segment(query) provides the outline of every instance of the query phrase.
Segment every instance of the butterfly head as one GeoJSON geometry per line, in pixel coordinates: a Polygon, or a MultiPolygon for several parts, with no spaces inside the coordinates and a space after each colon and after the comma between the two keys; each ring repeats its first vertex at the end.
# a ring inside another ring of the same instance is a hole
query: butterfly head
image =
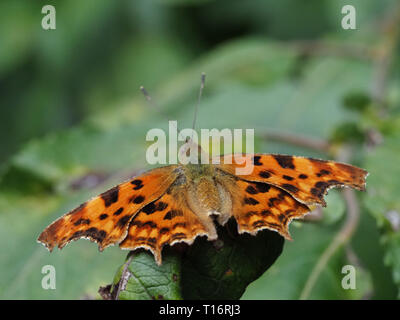
{"type": "Polygon", "coordinates": [[[187,162],[191,164],[200,164],[205,163],[205,159],[209,160],[210,156],[202,149],[200,145],[191,138],[188,137],[185,142],[184,144],[180,149],[179,159],[187,159],[183,163],[187,162]]]}

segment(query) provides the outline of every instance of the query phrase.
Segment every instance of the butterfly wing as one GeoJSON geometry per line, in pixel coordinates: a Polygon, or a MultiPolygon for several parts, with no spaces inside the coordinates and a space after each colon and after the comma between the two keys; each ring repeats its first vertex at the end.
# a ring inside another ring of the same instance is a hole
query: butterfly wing
{"type": "Polygon", "coordinates": [[[361,190],[365,190],[365,179],[368,173],[364,170],[353,166],[336,162],[292,156],[264,154],[242,155],[244,159],[236,158],[231,155],[227,155],[220,158],[220,164],[216,166],[220,176],[228,175],[234,179],[225,177],[219,180],[232,197],[232,213],[238,224],[238,231],[254,234],[259,230],[267,228],[278,232],[286,238],[290,239],[288,228],[290,221],[295,218],[300,218],[310,211],[308,205],[325,204],[323,197],[329,188],[339,186],[346,186],[361,190]],[[247,163],[254,166],[250,173],[242,175],[237,175],[237,169],[243,169],[247,163]]]}
{"type": "Polygon", "coordinates": [[[236,175],[236,168],[243,168],[247,163],[251,163],[255,166],[250,174],[240,175],[240,178],[248,181],[268,183],[286,191],[297,200],[305,204],[317,204],[326,205],[323,197],[331,187],[350,187],[359,190],[365,190],[365,180],[368,172],[360,168],[347,164],[331,161],[285,155],[263,154],[248,154],[243,155],[245,162],[241,164],[233,155],[226,155],[221,158],[221,164],[216,166],[221,170],[236,175]]]}
{"type": "Polygon", "coordinates": [[[140,248],[144,248],[152,252],[158,265],[162,263],[161,250],[166,245],[172,245],[178,242],[183,242],[191,244],[197,236],[206,235],[209,240],[215,240],[217,236],[212,220],[208,217],[202,217],[208,221],[201,221],[201,218],[193,212],[187,202],[185,187],[181,188],[172,186],[170,190],[159,199],[147,205],[134,217],[130,223],[127,236],[120,244],[121,249],[133,250],[140,248]]]}
{"type": "Polygon", "coordinates": [[[151,170],[146,173],[114,187],[98,196],[93,198],[75,209],[66,214],[48,226],[39,236],[38,241],[44,244],[50,251],[56,246],[61,248],[71,241],[81,238],[87,238],[98,243],[100,251],[108,246],[122,241],[126,235],[129,222],[136,213],[147,204],[162,196],[173,183],[179,174],[179,168],[176,166],[169,166],[151,170]]]}

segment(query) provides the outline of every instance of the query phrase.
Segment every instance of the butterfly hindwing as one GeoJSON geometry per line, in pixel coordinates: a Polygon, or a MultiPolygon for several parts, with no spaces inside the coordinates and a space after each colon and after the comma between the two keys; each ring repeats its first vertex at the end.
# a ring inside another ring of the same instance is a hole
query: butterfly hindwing
{"type": "Polygon", "coordinates": [[[251,182],[240,179],[236,179],[236,181],[225,185],[232,198],[232,213],[238,225],[238,233],[246,232],[255,235],[259,230],[266,229],[274,230],[278,232],[287,239],[291,239],[288,231],[288,227],[291,220],[295,218],[300,218],[310,211],[308,207],[295,199],[287,192],[279,188],[269,184],[257,182],[251,182]]]}
{"type": "Polygon", "coordinates": [[[199,218],[190,208],[187,203],[183,192],[171,192],[166,193],[159,199],[147,205],[134,217],[130,223],[127,236],[124,241],[120,244],[120,248],[131,250],[139,248],[144,248],[150,250],[153,254],[158,265],[162,263],[161,252],[162,248],[166,245],[172,245],[178,242],[184,242],[191,244],[197,236],[206,235],[210,238],[216,238],[215,230],[208,230],[206,226],[211,224],[201,222],[199,218]]]}
{"type": "Polygon", "coordinates": [[[120,184],[81,205],[55,221],[44,230],[39,236],[38,241],[44,244],[50,251],[56,246],[61,248],[71,241],[81,238],[87,238],[98,243],[100,251],[111,244],[119,243],[126,235],[127,228],[132,217],[144,206],[162,196],[174,181],[178,175],[176,166],[169,166],[161,168],[153,169],[129,181],[120,184]]]}
{"type": "Polygon", "coordinates": [[[251,162],[254,166],[252,172],[238,177],[250,181],[268,183],[286,191],[299,201],[305,204],[320,204],[325,206],[325,202],[323,198],[329,188],[340,186],[339,187],[345,186],[354,188],[358,190],[365,190],[365,180],[368,173],[367,171],[351,165],[330,161],[286,155],[270,154],[248,154],[243,156],[246,161],[245,163],[239,163],[234,156],[230,155],[223,156],[221,159],[221,164],[216,166],[221,170],[236,175],[236,169],[244,167],[246,162],[251,162]]]}

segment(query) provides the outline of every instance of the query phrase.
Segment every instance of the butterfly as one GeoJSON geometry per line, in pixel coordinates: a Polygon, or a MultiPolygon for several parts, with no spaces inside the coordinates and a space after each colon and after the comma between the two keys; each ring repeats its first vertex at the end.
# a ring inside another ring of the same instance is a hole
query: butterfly
{"type": "Polygon", "coordinates": [[[275,154],[243,154],[245,161],[250,161],[255,166],[251,173],[244,175],[236,175],[236,170],[244,166],[245,162],[239,162],[234,155],[222,155],[218,164],[189,164],[178,164],[153,169],[118,185],[84,203],[52,223],[40,234],[38,241],[44,244],[50,251],[56,246],[62,248],[71,241],[82,237],[98,243],[100,251],[111,245],[119,244],[120,248],[130,250],[144,248],[152,252],[158,265],[162,263],[161,250],[167,245],[171,246],[179,242],[190,244],[199,236],[206,236],[210,241],[218,239],[215,222],[224,225],[232,217],[236,220],[239,233],[249,233],[255,236],[258,231],[265,229],[274,230],[287,239],[291,239],[288,228],[292,219],[301,218],[310,211],[310,206],[317,205],[326,206],[324,196],[331,187],[349,187],[359,190],[365,190],[365,180],[368,172],[355,166],[337,162],[296,156],[275,154]]]}
{"type": "MultiPolygon", "coordinates": [[[[197,237],[204,236],[211,241],[218,239],[216,223],[224,226],[231,217],[236,220],[239,234],[247,232],[255,236],[259,230],[267,229],[275,231],[287,239],[291,239],[288,228],[291,220],[301,218],[310,211],[310,206],[319,205],[326,206],[324,196],[331,187],[349,187],[359,190],[365,190],[365,182],[368,172],[360,168],[343,163],[288,155],[272,154],[232,154],[209,159],[211,161],[193,161],[186,164],[176,164],[153,169],[120,184],[87,201],[50,224],[38,237],[38,242],[44,244],[51,252],[56,245],[61,249],[70,242],[84,237],[98,243],[100,252],[108,246],[119,244],[120,248],[128,250],[143,248],[151,251],[157,264],[162,265],[162,248],[181,242],[192,244],[197,237]],[[253,166],[251,171],[244,170],[249,163],[253,166]]],[[[205,152],[191,139],[187,139],[182,150],[199,159],[205,152]]],[[[205,75],[203,73],[199,99],[203,88],[205,75]]],[[[141,87],[146,99],[151,100],[145,89],[141,87]]]]}

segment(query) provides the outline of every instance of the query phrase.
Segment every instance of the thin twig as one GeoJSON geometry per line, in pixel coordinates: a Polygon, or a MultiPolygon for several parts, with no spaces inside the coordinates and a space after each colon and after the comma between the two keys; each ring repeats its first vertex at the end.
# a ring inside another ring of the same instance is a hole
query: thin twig
{"type": "MultiPolygon", "coordinates": [[[[354,233],[358,226],[360,211],[358,202],[354,190],[347,188],[343,190],[342,195],[346,203],[347,209],[347,213],[345,222],[328,247],[323,252],[310,274],[300,295],[300,299],[303,300],[308,299],[315,285],[317,280],[331,258],[343,245],[349,241],[354,233]]],[[[347,162],[351,157],[351,149],[343,147],[338,151],[337,160],[341,162],[347,162]]]]}
{"type": "Polygon", "coordinates": [[[127,282],[128,282],[130,276],[128,268],[133,258],[133,256],[132,253],[125,263],[120,278],[120,282],[119,280],[117,291],[115,295],[115,300],[118,300],[120,295],[121,291],[125,290],[127,282]]]}
{"type": "Polygon", "coordinates": [[[325,268],[331,258],[340,247],[346,243],[352,236],[358,225],[359,217],[360,212],[358,203],[355,194],[354,190],[348,189],[343,190],[343,196],[346,202],[347,208],[347,216],[346,220],[341,229],[334,238],[330,244],[325,250],[319,259],[317,263],[311,272],[302,291],[300,295],[300,299],[303,300],[308,299],[315,285],[317,280],[321,273],[325,268]]]}
{"type": "Polygon", "coordinates": [[[261,136],[267,140],[286,143],[292,145],[314,150],[325,153],[329,153],[331,146],[328,142],[322,139],[311,138],[297,134],[293,134],[274,131],[268,131],[261,134],[261,136]]]}
{"type": "MultiPolygon", "coordinates": [[[[365,268],[362,264],[360,260],[354,251],[350,243],[347,243],[345,247],[346,257],[350,264],[356,267],[358,271],[365,272],[365,268]]],[[[369,300],[374,296],[374,292],[373,288],[371,288],[366,292],[365,292],[361,298],[363,300],[369,300]]]]}

